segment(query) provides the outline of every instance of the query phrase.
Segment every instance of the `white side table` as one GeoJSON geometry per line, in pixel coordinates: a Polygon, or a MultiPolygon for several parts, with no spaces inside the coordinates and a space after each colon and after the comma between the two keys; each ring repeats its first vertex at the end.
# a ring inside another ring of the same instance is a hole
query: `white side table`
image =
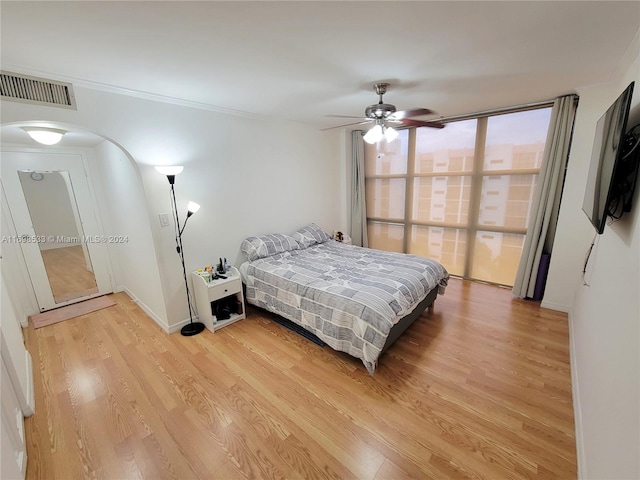
{"type": "Polygon", "coordinates": [[[192,272],[192,280],[199,320],[212,332],[231,324],[239,320],[246,318],[244,298],[241,277],[238,270],[234,267],[232,267],[225,275],[227,279],[218,279],[208,282],[200,275],[196,272],[192,272]],[[229,319],[218,320],[212,312],[211,303],[232,296],[235,298],[239,306],[239,313],[232,313],[229,319]]]}

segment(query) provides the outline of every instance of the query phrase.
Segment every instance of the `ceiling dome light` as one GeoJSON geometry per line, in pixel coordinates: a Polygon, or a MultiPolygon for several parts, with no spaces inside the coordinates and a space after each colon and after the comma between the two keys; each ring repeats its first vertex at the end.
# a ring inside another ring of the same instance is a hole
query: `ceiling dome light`
{"type": "Polygon", "coordinates": [[[59,143],[66,131],[59,129],[43,127],[23,127],[23,129],[31,138],[39,143],[46,145],[53,145],[59,143]]]}
{"type": "Polygon", "coordinates": [[[379,142],[383,137],[383,133],[381,125],[375,125],[365,134],[363,138],[367,143],[372,144],[379,142]]]}

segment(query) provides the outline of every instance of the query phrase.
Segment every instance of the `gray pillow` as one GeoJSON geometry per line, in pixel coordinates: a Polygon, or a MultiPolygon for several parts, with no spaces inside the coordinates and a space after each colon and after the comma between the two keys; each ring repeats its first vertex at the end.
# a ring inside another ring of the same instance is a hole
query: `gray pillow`
{"type": "Polygon", "coordinates": [[[292,236],[295,240],[299,242],[302,247],[306,248],[314,244],[318,243],[322,243],[328,240],[330,240],[331,236],[316,224],[312,223],[301,229],[295,232],[292,236]]]}
{"type": "Polygon", "coordinates": [[[248,237],[242,242],[241,249],[247,256],[250,261],[288,251],[300,249],[300,246],[296,240],[290,236],[282,234],[269,234],[260,236],[252,236],[248,237]]]}

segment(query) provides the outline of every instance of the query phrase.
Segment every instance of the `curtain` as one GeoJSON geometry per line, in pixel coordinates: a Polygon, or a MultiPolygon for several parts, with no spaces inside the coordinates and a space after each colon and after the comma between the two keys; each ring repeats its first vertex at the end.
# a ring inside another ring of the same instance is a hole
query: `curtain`
{"type": "Polygon", "coordinates": [[[357,130],[352,132],[352,157],[351,161],[352,167],[351,178],[352,182],[351,195],[351,204],[350,229],[353,245],[368,247],[366,216],[365,187],[364,158],[364,144],[362,131],[357,130]]]}
{"type": "Polygon", "coordinates": [[[512,293],[521,298],[533,298],[540,261],[543,253],[551,254],[563,185],[566,165],[568,157],[578,97],[575,94],[556,98],[552,111],[540,173],[522,253],[512,293]]]}

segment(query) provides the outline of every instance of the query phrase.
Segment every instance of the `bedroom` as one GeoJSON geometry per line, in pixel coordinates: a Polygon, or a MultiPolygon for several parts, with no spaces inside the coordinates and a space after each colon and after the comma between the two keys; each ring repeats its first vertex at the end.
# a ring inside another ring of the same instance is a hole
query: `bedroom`
{"type": "MultiPolygon", "coordinates": [[[[6,124],[43,120],[108,137],[125,150],[102,144],[100,155],[111,160],[95,165],[104,187],[105,218],[114,234],[142,231],[120,254],[114,268],[119,285],[127,288],[165,329],[173,329],[185,316],[171,230],[159,227],[158,214],[170,211],[166,181],[152,169],[161,162],[185,165],[185,171],[178,177],[176,188],[179,201],[196,200],[203,208],[190,223],[184,247],[192,267],[224,255],[238,264],[240,242],[246,235],[276,231],[290,232],[312,220],[330,230],[347,228],[348,217],[347,136],[338,131],[320,132],[301,123],[280,119],[274,113],[286,108],[264,88],[271,81],[299,74],[292,62],[297,59],[303,69],[314,66],[313,48],[293,45],[286,39],[304,28],[283,29],[277,48],[281,54],[273,65],[265,60],[266,51],[249,43],[241,52],[245,60],[223,80],[192,78],[185,88],[210,92],[213,104],[226,108],[204,109],[190,102],[175,104],[152,97],[125,95],[113,87],[119,79],[93,78],[91,72],[127,59],[140,70],[151,72],[162,65],[162,59],[127,58],[127,45],[142,41],[131,27],[144,13],[113,14],[105,24],[118,26],[129,35],[114,49],[98,50],[70,71],[59,71],[56,56],[27,60],[27,53],[15,45],[27,45],[8,23],[23,29],[34,20],[36,28],[45,33],[55,12],[38,15],[28,7],[2,2],[3,69],[47,77],[72,78],[78,107],[77,112],[2,101],[2,125],[6,124]],[[260,98],[269,100],[262,115],[245,115],[260,98]],[[225,104],[225,96],[240,98],[234,106],[225,104]],[[239,75],[251,67],[254,75],[239,75]],[[131,208],[142,200],[144,208],[131,208]]],[[[592,266],[590,288],[582,286],[583,257],[594,235],[580,208],[596,119],[629,82],[638,79],[637,14],[619,15],[632,20],[609,63],[584,65],[582,71],[570,72],[555,64],[556,76],[570,76],[580,99],[557,239],[558,254],[553,258],[545,301],[547,306],[570,312],[574,374],[578,376],[578,400],[584,425],[583,466],[591,476],[607,470],[609,461],[635,473],[639,469],[633,455],[637,448],[638,386],[638,208],[624,221],[606,229],[597,246],[592,266]],[[614,403],[618,407],[607,423],[596,413],[614,403]],[[619,442],[611,442],[593,432],[613,431],[619,442]],[[616,317],[616,329],[601,320],[616,317]]],[[[419,82],[406,67],[412,64],[413,49],[399,50],[385,36],[377,42],[375,54],[354,48],[350,61],[340,65],[325,62],[347,37],[338,36],[324,46],[324,72],[336,80],[325,79],[321,73],[298,86],[302,93],[288,100],[309,110],[306,115],[358,114],[372,94],[360,88],[362,83],[391,76],[419,82]],[[356,111],[343,111],[342,103],[323,85],[332,81],[348,92],[342,100],[352,100],[356,111]],[[395,58],[399,66],[387,73],[376,57],[395,58]]],[[[418,97],[389,96],[399,106],[422,105],[451,113],[467,113],[495,107],[492,83],[507,80],[491,75],[499,60],[492,54],[474,54],[467,43],[446,39],[460,56],[453,79],[474,71],[479,78],[459,82],[463,91],[442,100],[445,109],[418,97]]],[[[520,54],[532,53],[524,46],[514,52],[482,36],[489,50],[503,53],[513,64],[518,86],[512,93],[511,106],[571,92],[540,92],[533,88],[545,81],[541,73],[530,70],[520,54]]],[[[367,30],[368,23],[401,14],[390,6],[380,6],[350,24],[346,15],[342,28],[367,30]]],[[[458,4],[453,11],[429,12],[419,17],[431,19],[458,18],[467,4],[458,4]]],[[[433,64],[445,63],[446,50],[433,49],[425,63],[433,76],[438,72],[433,64]]],[[[69,40],[94,33],[87,22],[69,30],[69,40]]],[[[548,14],[541,7],[528,4],[526,12],[532,22],[548,14]]],[[[190,42],[170,44],[163,44],[168,61],[190,42]]],[[[185,80],[169,75],[164,97],[178,96],[173,82],[185,80]]],[[[585,34],[573,32],[563,40],[575,50],[585,34]]],[[[447,78],[422,85],[438,92],[447,78]]],[[[601,21],[598,12],[584,17],[586,25],[601,21]]],[[[631,117],[639,121],[638,102],[635,98],[631,117]]],[[[69,17],[91,14],[85,5],[69,17]]],[[[498,15],[519,17],[502,6],[498,15]]],[[[26,308],[31,302],[20,297],[16,303],[26,308]]],[[[254,30],[266,35],[267,28],[253,25],[254,30]]],[[[106,39],[114,33],[107,28],[100,34],[106,39]]],[[[595,49],[583,55],[598,54],[600,63],[605,60],[595,49]]],[[[470,28],[469,21],[462,21],[458,29],[470,28]]],[[[224,59],[233,54],[213,50],[224,59]]],[[[220,35],[235,36],[220,26],[220,35]]],[[[242,29],[252,26],[245,18],[242,29]]]]}

